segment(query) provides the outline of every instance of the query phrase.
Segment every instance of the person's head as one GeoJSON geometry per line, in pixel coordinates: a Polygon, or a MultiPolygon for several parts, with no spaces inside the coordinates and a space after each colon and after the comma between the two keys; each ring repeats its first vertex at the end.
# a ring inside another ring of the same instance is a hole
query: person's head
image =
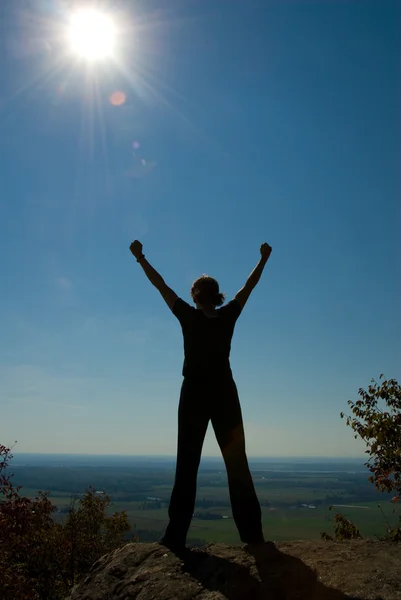
{"type": "Polygon", "coordinates": [[[197,306],[214,307],[221,306],[224,302],[225,298],[225,294],[219,292],[219,285],[216,279],[213,278],[206,275],[203,275],[194,282],[191,288],[191,295],[194,302],[197,306]]]}

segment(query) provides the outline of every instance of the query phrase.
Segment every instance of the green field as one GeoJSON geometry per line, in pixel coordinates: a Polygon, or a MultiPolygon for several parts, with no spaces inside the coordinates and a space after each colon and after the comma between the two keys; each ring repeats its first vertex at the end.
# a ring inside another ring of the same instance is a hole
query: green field
{"type": "MultiPolygon", "coordinates": [[[[375,504],[371,506],[367,503],[360,506],[368,506],[368,508],[339,508],[330,512],[328,507],[312,509],[279,509],[273,510],[262,508],[264,532],[267,538],[276,541],[281,541],[299,539],[319,539],[322,530],[332,534],[334,512],[340,512],[349,518],[359,527],[361,534],[365,537],[381,536],[385,534],[385,519],[375,504]]],[[[202,538],[209,542],[215,541],[231,543],[238,543],[239,539],[232,516],[230,511],[220,511],[229,515],[230,519],[214,520],[205,520],[193,519],[189,535],[191,537],[202,538]]],[[[167,509],[162,509],[151,511],[136,510],[126,507],[131,524],[135,524],[138,529],[142,528],[159,530],[167,524],[167,509]]],[[[392,505],[383,507],[386,516],[390,522],[395,521],[392,511],[392,505]]],[[[120,509],[119,504],[115,503],[115,508],[120,509]]],[[[220,512],[218,509],[210,512],[220,512]]]]}
{"type": "MultiPolygon", "coordinates": [[[[323,463],[315,473],[293,470],[266,468],[258,467],[253,474],[256,490],[262,506],[264,532],[267,538],[276,541],[300,539],[319,539],[321,532],[333,533],[334,516],[337,511],[344,514],[357,526],[364,537],[380,537],[386,534],[386,518],[393,528],[397,523],[389,498],[377,492],[367,479],[367,473],[339,469],[340,465],[326,465],[336,470],[330,473],[326,471],[323,463]],[[329,510],[331,504],[346,505],[340,507],[329,510]],[[380,502],[385,515],[378,509],[377,502],[380,502]],[[304,508],[301,504],[312,505],[316,508],[304,508]]],[[[20,468],[16,483],[23,485],[22,493],[30,497],[35,496],[37,488],[51,490],[50,500],[61,510],[54,515],[57,520],[65,519],[65,508],[90,486],[105,491],[112,500],[111,512],[125,510],[134,533],[145,541],[157,540],[168,523],[167,507],[173,483],[174,470],[139,466],[134,467],[74,466],[61,468],[45,467],[20,468]],[[153,502],[150,498],[160,499],[153,502]]],[[[199,472],[196,512],[229,517],[216,519],[194,518],[189,533],[189,540],[216,542],[239,543],[239,536],[232,516],[226,477],[224,472],[217,468],[199,472]]]]}
{"type": "MultiPolygon", "coordinates": [[[[262,508],[263,528],[267,538],[276,541],[282,541],[298,539],[320,539],[321,532],[333,533],[334,514],[338,512],[348,517],[359,529],[363,537],[385,536],[386,523],[382,513],[375,502],[355,504],[353,508],[345,507],[335,507],[331,512],[327,506],[312,509],[304,508],[283,509],[279,508],[262,508]]],[[[225,515],[230,518],[215,520],[193,519],[189,534],[189,538],[200,538],[208,542],[238,543],[240,540],[232,516],[231,510],[224,507],[215,507],[208,512],[225,515]]],[[[143,510],[137,502],[114,502],[110,508],[110,513],[126,510],[132,530],[147,530],[160,533],[168,523],[168,513],[166,508],[143,510]]],[[[389,502],[381,504],[383,511],[390,524],[396,525],[396,519],[392,512],[394,507],[389,502]]],[[[51,496],[55,504],[60,507],[68,505],[72,500],[68,497],[61,497],[51,496]]]]}

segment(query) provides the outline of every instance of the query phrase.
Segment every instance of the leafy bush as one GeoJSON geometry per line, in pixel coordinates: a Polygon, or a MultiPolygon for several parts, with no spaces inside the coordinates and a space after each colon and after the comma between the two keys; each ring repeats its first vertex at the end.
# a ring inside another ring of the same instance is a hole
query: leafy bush
{"type": "MultiPolygon", "coordinates": [[[[385,380],[380,385],[372,379],[367,391],[361,388],[359,390],[360,401],[347,401],[354,416],[347,416],[341,413],[341,418],[346,418],[346,424],[354,430],[356,438],[360,437],[367,445],[366,453],[370,455],[370,459],[365,463],[372,474],[369,479],[375,485],[378,490],[396,494],[394,501],[398,500],[401,495],[401,387],[395,379],[385,380]]],[[[382,379],[382,373],[378,379],[382,379]]]]}
{"type": "MultiPolygon", "coordinates": [[[[367,448],[365,452],[371,456],[365,464],[372,474],[369,479],[379,491],[396,494],[392,500],[395,504],[401,499],[401,386],[395,379],[385,380],[380,384],[372,379],[367,391],[361,388],[359,390],[360,399],[356,402],[348,401],[354,416],[347,416],[341,413],[341,418],[346,418],[346,424],[354,430],[356,438],[360,437],[366,444],[367,448]]],[[[401,514],[399,520],[399,526],[393,529],[388,529],[389,538],[395,541],[401,541],[401,514]]],[[[378,379],[384,378],[382,373],[378,379]]]]}
{"type": "MultiPolygon", "coordinates": [[[[361,388],[359,390],[360,399],[355,402],[349,400],[348,404],[351,408],[353,416],[347,416],[341,411],[340,418],[346,418],[346,424],[352,428],[355,433],[354,437],[362,439],[367,447],[365,452],[371,456],[365,464],[369,469],[371,473],[369,480],[380,492],[394,493],[393,502],[397,503],[401,497],[401,387],[395,379],[385,380],[378,384],[373,378],[367,391],[361,388]]],[[[336,525],[335,529],[340,537],[336,534],[336,539],[352,539],[341,535],[350,536],[359,536],[359,532],[350,521],[341,515],[335,515],[336,525]]],[[[401,541],[401,515],[399,515],[399,527],[391,528],[387,522],[387,539],[399,542],[401,541]]],[[[321,533],[322,539],[334,539],[326,533],[321,533]]],[[[382,373],[378,379],[384,378],[382,373]]]]}
{"type": "Polygon", "coordinates": [[[67,570],[72,585],[83,574],[87,572],[95,561],[105,554],[121,546],[125,535],[130,529],[126,512],[122,511],[109,516],[107,514],[107,509],[110,505],[110,498],[106,495],[98,496],[93,489],[89,489],[84,496],[79,499],[77,508],[74,501],[70,507],[67,519],[64,524],[62,534],[68,560],[67,570]]]}
{"type": "Polygon", "coordinates": [[[38,496],[33,499],[20,495],[20,487],[13,487],[12,476],[8,471],[8,465],[12,457],[11,450],[0,443],[0,586],[2,600],[61,600],[82,575],[86,573],[95,561],[105,554],[124,544],[124,536],[130,529],[126,512],[124,511],[108,516],[107,511],[110,505],[110,498],[106,495],[99,496],[90,489],[79,500],[77,505],[74,501],[70,507],[67,519],[63,524],[55,522],[53,516],[56,508],[50,501],[47,492],[38,492],[38,496]]]}
{"type": "MultiPolygon", "coordinates": [[[[337,512],[334,517],[335,522],[334,529],[334,537],[324,532],[321,533],[321,538],[328,541],[336,540],[338,541],[354,539],[361,539],[362,537],[360,533],[358,528],[345,516],[337,512]]],[[[329,510],[333,509],[332,505],[329,510]]]]}

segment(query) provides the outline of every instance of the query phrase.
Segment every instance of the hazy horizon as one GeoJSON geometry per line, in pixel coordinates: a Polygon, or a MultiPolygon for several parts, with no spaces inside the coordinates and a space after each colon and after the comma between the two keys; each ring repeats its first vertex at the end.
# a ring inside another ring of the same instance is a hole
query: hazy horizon
{"type": "MultiPolygon", "coordinates": [[[[141,458],[151,457],[162,458],[176,457],[175,453],[170,455],[166,454],[119,454],[115,453],[105,454],[77,453],[39,452],[17,452],[12,449],[12,454],[15,456],[38,456],[42,455],[49,456],[95,456],[102,457],[115,456],[141,458]]],[[[298,460],[309,459],[323,459],[328,460],[333,459],[356,460],[364,458],[363,455],[348,456],[334,455],[330,456],[320,455],[309,455],[305,456],[295,455],[269,455],[265,456],[255,456],[252,458],[269,459],[294,459],[298,460]]],[[[210,458],[221,458],[221,455],[204,455],[210,458]]]]}
{"type": "MultiPolygon", "coordinates": [[[[80,453],[19,453],[12,450],[13,460],[14,462],[19,459],[27,457],[74,457],[78,458],[83,457],[91,457],[99,459],[106,458],[116,459],[120,458],[135,459],[151,459],[164,460],[176,459],[176,454],[165,455],[151,454],[137,454],[133,455],[129,454],[102,454],[80,453]]],[[[264,461],[303,462],[301,461],[309,462],[326,461],[330,462],[335,461],[345,461],[355,462],[368,460],[363,455],[355,456],[311,456],[281,456],[277,455],[265,456],[256,456],[248,453],[249,460],[260,461],[264,461]]],[[[213,455],[203,454],[202,457],[212,460],[223,460],[221,455],[213,455]]]]}

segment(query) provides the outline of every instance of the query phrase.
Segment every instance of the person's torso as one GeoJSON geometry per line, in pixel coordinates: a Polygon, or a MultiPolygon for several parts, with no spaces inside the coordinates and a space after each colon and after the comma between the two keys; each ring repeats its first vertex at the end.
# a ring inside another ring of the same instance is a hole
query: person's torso
{"type": "Polygon", "coordinates": [[[193,310],[192,317],[183,327],[184,349],[184,359],[183,376],[217,376],[231,373],[230,363],[230,359],[231,344],[235,323],[231,320],[227,318],[223,309],[216,310],[216,315],[211,317],[207,316],[200,310],[193,310]]]}

